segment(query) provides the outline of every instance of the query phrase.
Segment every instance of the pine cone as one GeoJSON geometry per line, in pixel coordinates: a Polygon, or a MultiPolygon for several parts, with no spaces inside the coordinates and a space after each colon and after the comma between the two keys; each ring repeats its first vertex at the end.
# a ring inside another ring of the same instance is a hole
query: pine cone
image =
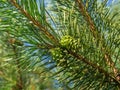
{"type": "Polygon", "coordinates": [[[60,43],[62,47],[67,49],[70,50],[74,51],[75,52],[79,47],[79,40],[77,40],[74,38],[68,35],[64,35],[66,36],[63,36],[60,42],[60,43]]]}

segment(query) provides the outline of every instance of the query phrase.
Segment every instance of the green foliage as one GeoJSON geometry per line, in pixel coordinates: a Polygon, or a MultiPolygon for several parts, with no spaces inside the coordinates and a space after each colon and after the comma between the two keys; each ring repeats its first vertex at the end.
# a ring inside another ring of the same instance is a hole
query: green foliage
{"type": "MultiPolygon", "coordinates": [[[[119,10],[118,12],[114,9],[107,6],[107,0],[105,0],[101,3],[96,0],[52,0],[52,3],[48,4],[48,7],[45,3],[48,1],[44,0],[0,0],[0,17],[0,41],[2,48],[0,47],[2,51],[0,54],[1,55],[0,62],[0,81],[2,86],[0,89],[15,89],[21,90],[21,88],[27,90],[33,89],[34,90],[43,90],[48,88],[53,90],[51,83],[53,83],[49,77],[55,78],[59,83],[63,89],[68,90],[110,90],[119,90],[120,82],[117,76],[119,74],[120,64],[119,66],[120,60],[120,37],[119,10]],[[22,88],[21,85],[21,80],[22,82],[22,88]],[[43,82],[43,84],[40,83],[43,82]]],[[[119,4],[113,8],[119,8],[119,4]]]]}

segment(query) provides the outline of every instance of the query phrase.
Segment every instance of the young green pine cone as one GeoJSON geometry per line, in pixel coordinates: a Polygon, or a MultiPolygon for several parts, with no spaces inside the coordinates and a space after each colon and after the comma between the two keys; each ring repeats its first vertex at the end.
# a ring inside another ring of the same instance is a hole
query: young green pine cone
{"type": "Polygon", "coordinates": [[[78,49],[79,47],[79,41],[72,37],[68,35],[66,35],[62,37],[60,41],[61,46],[64,48],[74,51],[78,49]]]}
{"type": "Polygon", "coordinates": [[[50,50],[50,51],[52,55],[53,60],[56,60],[57,61],[61,59],[62,58],[63,58],[62,52],[60,48],[54,48],[50,50]]]}
{"type": "Polygon", "coordinates": [[[52,55],[53,60],[55,60],[57,64],[57,66],[62,66],[62,67],[66,66],[67,62],[64,58],[64,54],[66,53],[59,48],[54,48],[50,50],[50,51],[52,55]]]}

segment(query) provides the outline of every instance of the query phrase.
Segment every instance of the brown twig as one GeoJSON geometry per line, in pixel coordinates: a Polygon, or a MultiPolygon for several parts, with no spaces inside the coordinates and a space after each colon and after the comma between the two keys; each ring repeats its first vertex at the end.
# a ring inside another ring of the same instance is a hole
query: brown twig
{"type": "Polygon", "coordinates": [[[88,65],[89,65],[94,68],[96,69],[101,73],[103,73],[107,78],[108,76],[115,81],[118,85],[119,87],[120,85],[120,81],[115,77],[106,71],[101,67],[91,62],[89,62],[91,61],[87,59],[81,55],[79,55],[71,51],[66,49],[68,52],[70,54],[80,60],[88,65]]]}
{"type": "MultiPolygon", "coordinates": [[[[17,80],[16,87],[18,90],[23,90],[23,88],[24,84],[23,86],[22,74],[19,64],[20,64],[19,60],[20,59],[16,60],[17,70],[18,76],[17,80]]],[[[15,47],[12,43],[11,46],[13,47],[13,51],[15,55],[15,59],[18,58],[17,50],[16,45],[15,47]]]]}
{"type": "MultiPolygon", "coordinates": [[[[20,63],[19,59],[17,60],[16,60],[14,64],[16,64],[17,68],[17,72],[18,76],[16,81],[16,85],[11,89],[13,90],[17,90],[15,89],[19,90],[23,90],[23,85],[24,87],[22,77],[22,73],[19,65],[20,63]]],[[[18,57],[17,47],[13,44],[15,44],[16,40],[15,38],[10,38],[10,33],[8,32],[7,31],[8,41],[11,46],[15,56],[14,55],[13,59],[17,59],[19,56],[18,57]]],[[[21,43],[20,42],[20,44],[21,44],[21,43]]]]}
{"type": "Polygon", "coordinates": [[[13,5],[19,10],[20,10],[22,14],[24,14],[31,22],[32,20],[32,23],[38,27],[45,35],[56,43],[57,43],[57,41],[55,37],[49,32],[48,31],[43,25],[42,27],[42,24],[36,20],[25,10],[20,6],[17,4],[16,0],[10,0],[13,5]]]}
{"type": "MultiPolygon", "coordinates": [[[[100,33],[99,35],[93,21],[92,20],[92,19],[87,11],[86,11],[84,6],[81,0],[76,0],[76,2],[78,6],[80,11],[85,18],[88,24],[93,35],[95,39],[99,40],[101,36],[100,37],[100,33]]],[[[105,49],[104,45],[101,50],[104,52],[105,52],[104,58],[108,65],[112,67],[113,72],[115,76],[118,74],[118,70],[119,69],[115,68],[114,63],[111,58],[109,54],[107,54],[109,53],[104,51],[105,49]]],[[[104,42],[103,38],[99,41],[104,42]]]]}

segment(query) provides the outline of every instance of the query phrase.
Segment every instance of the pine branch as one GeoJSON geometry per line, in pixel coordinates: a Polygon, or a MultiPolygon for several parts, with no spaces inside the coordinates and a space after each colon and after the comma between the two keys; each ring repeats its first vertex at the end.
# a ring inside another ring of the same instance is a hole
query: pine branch
{"type": "MultiPolygon", "coordinates": [[[[16,60],[17,68],[18,71],[16,72],[19,74],[17,80],[16,87],[18,90],[22,90],[24,85],[23,86],[22,73],[20,69],[20,65],[19,67],[20,63],[19,60],[20,59],[16,60]]],[[[14,53],[15,53],[15,59],[18,58],[17,51],[17,50],[16,46],[12,45],[14,53]]]]}
{"type": "MultiPolygon", "coordinates": [[[[98,33],[93,21],[92,20],[92,19],[89,14],[85,9],[83,4],[81,0],[76,0],[76,2],[82,15],[84,16],[87,22],[94,37],[97,41],[98,41],[98,40],[102,42],[102,45],[104,43],[104,39],[102,39],[104,38],[100,39],[101,35],[98,33]]],[[[102,49],[103,53],[104,51],[105,53],[104,58],[108,65],[112,67],[113,72],[115,76],[118,74],[118,69],[114,66],[114,62],[112,61],[111,57],[108,53],[107,51],[106,53],[105,51],[105,47],[103,45],[101,51],[102,49]]]]}
{"type": "Polygon", "coordinates": [[[10,0],[13,5],[19,10],[20,10],[22,14],[24,14],[29,20],[33,22],[33,24],[37,26],[45,35],[56,43],[57,43],[57,39],[49,32],[48,31],[43,25],[42,27],[42,24],[36,20],[25,10],[20,6],[17,4],[16,0],[10,0]]]}
{"type": "Polygon", "coordinates": [[[43,45],[39,45],[41,44],[37,45],[38,48],[43,49],[50,49],[55,48],[53,46],[49,44],[43,45]]]}
{"type": "MultiPolygon", "coordinates": [[[[17,70],[18,76],[17,80],[16,85],[15,87],[19,90],[22,90],[24,85],[23,86],[22,74],[21,70],[19,64],[20,66],[20,61],[19,60],[20,59],[16,60],[17,70]]],[[[16,46],[15,46],[12,44],[11,44],[13,51],[15,55],[14,59],[18,58],[17,50],[16,46]]]]}
{"type": "Polygon", "coordinates": [[[106,71],[101,67],[91,62],[89,62],[91,61],[87,59],[81,55],[79,55],[69,50],[67,50],[69,54],[70,54],[80,60],[88,65],[89,65],[94,68],[96,69],[101,73],[102,73],[107,77],[109,77],[115,81],[118,85],[120,88],[120,83],[119,79],[118,79],[106,71]]]}
{"type": "MultiPolygon", "coordinates": [[[[20,61],[19,60],[20,59],[16,60],[15,64],[17,65],[17,72],[18,76],[16,77],[18,77],[16,82],[16,86],[12,88],[12,90],[14,90],[14,88],[16,89],[17,87],[18,90],[22,90],[24,85],[23,86],[22,74],[21,70],[19,64],[20,66],[20,61]]],[[[16,40],[17,39],[12,38],[11,40],[10,38],[10,34],[11,33],[7,32],[7,35],[9,39],[8,41],[12,47],[12,49],[14,53],[15,57],[14,55],[13,59],[17,59],[19,57],[18,54],[17,50],[17,46],[14,45],[16,40]]],[[[22,44],[20,41],[19,44],[22,44]]]]}

